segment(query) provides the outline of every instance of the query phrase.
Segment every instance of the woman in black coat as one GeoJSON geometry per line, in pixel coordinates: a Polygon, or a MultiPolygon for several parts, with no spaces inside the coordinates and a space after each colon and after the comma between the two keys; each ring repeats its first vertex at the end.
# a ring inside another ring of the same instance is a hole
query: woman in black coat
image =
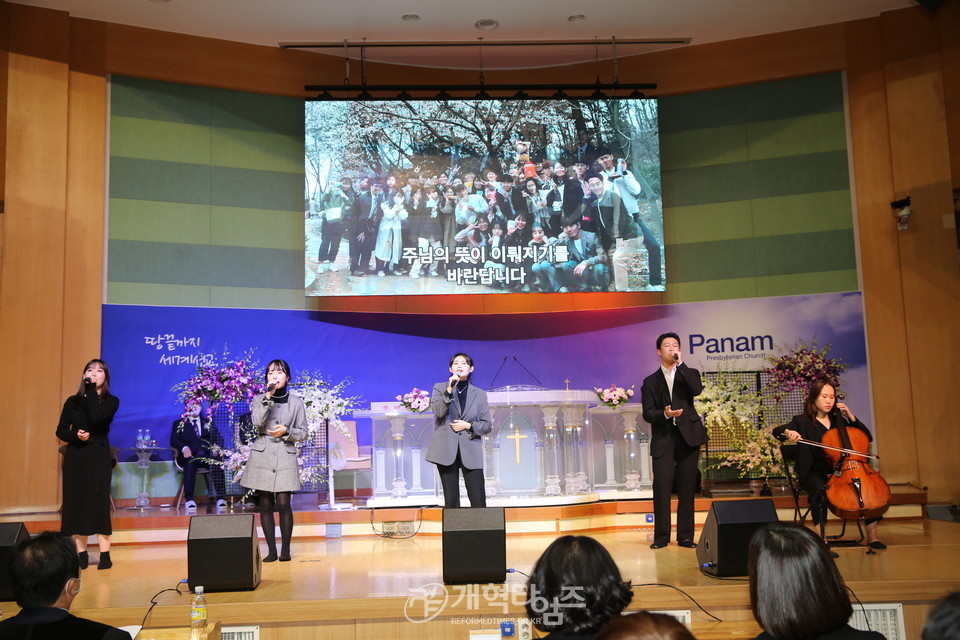
{"type": "Polygon", "coordinates": [[[63,459],[63,499],[61,511],[61,531],[73,535],[80,558],[81,568],[88,567],[87,538],[96,534],[100,551],[98,569],[108,569],[113,565],[110,556],[110,537],[112,533],[110,495],[113,456],[108,436],[110,425],[119,406],[119,399],[111,394],[109,389],[110,375],[108,366],[103,360],[93,359],[86,364],[78,392],[65,400],[56,433],[58,438],[66,443],[63,459]]]}
{"type": "MultiPolygon", "coordinates": [[[[804,413],[793,417],[790,423],[774,428],[773,435],[781,440],[797,441],[801,439],[819,443],[827,430],[837,427],[842,419],[849,426],[863,431],[868,439],[873,440],[869,431],[843,402],[837,402],[835,386],[826,380],[817,380],[811,385],[804,403],[804,413]]],[[[797,447],[797,459],[795,470],[799,482],[809,496],[813,521],[816,526],[826,517],[826,503],[824,489],[827,479],[832,472],[822,449],[801,443],[797,447]]],[[[876,549],[885,549],[886,545],[878,540],[877,525],[879,518],[866,520],[866,530],[869,547],[876,549]]]]}

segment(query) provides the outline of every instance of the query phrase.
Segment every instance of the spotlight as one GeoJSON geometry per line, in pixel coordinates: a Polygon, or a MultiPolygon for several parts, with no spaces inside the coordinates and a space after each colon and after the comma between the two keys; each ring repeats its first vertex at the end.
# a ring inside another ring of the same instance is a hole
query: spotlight
{"type": "Polygon", "coordinates": [[[396,96],[396,99],[403,100],[412,100],[413,98],[414,97],[405,90],[404,89],[401,93],[396,96]]]}
{"type": "Polygon", "coordinates": [[[603,100],[607,98],[606,94],[602,90],[598,88],[597,90],[590,95],[590,98],[594,100],[603,100]]]}
{"type": "Polygon", "coordinates": [[[521,89],[514,94],[513,99],[524,100],[529,99],[530,97],[526,92],[521,89]]]}
{"type": "Polygon", "coordinates": [[[491,100],[492,96],[482,88],[474,97],[475,99],[480,100],[491,100]]]}
{"type": "Polygon", "coordinates": [[[374,98],[365,88],[361,93],[356,96],[356,100],[373,100],[374,98]]]}
{"type": "Polygon", "coordinates": [[[325,91],[318,95],[316,99],[319,100],[330,101],[335,99],[329,91],[325,91]]]}
{"type": "Polygon", "coordinates": [[[558,89],[552,96],[553,99],[564,100],[569,98],[569,95],[562,89],[558,89]]]}
{"type": "Polygon", "coordinates": [[[444,101],[452,99],[452,96],[444,90],[441,90],[436,96],[437,101],[438,100],[442,100],[444,101]]]}
{"type": "Polygon", "coordinates": [[[644,99],[648,97],[643,93],[643,92],[638,89],[635,89],[630,95],[629,97],[633,99],[644,99]]]}
{"type": "Polygon", "coordinates": [[[892,216],[897,220],[897,230],[906,230],[908,227],[908,221],[912,215],[912,211],[910,207],[911,201],[910,197],[908,195],[907,197],[890,203],[892,210],[892,216]]]}

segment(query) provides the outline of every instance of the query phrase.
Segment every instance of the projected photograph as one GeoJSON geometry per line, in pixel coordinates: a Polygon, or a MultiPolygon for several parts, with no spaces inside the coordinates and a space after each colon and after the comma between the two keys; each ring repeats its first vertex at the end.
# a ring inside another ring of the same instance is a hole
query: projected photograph
{"type": "Polygon", "coordinates": [[[305,291],[308,296],[404,295],[591,292],[600,291],[659,291],[664,289],[663,235],[657,105],[654,99],[524,100],[414,101],[311,101],[305,105],[305,291]]]}

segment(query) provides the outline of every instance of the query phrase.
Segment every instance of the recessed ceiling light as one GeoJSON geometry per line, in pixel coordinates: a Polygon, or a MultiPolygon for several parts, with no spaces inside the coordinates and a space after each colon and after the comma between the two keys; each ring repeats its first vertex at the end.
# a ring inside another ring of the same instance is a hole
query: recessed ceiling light
{"type": "Polygon", "coordinates": [[[480,19],[475,23],[475,27],[479,30],[490,31],[488,30],[493,30],[499,27],[499,22],[493,19],[480,19]]]}
{"type": "Polygon", "coordinates": [[[420,16],[416,14],[405,14],[400,18],[404,21],[412,22],[420,20],[420,16]]]}
{"type": "Polygon", "coordinates": [[[171,0],[150,0],[151,2],[160,3],[166,3],[170,1],[171,0]]]}
{"type": "Polygon", "coordinates": [[[574,15],[570,15],[567,19],[571,22],[575,22],[582,21],[586,19],[586,16],[583,14],[575,14],[574,15]]]}

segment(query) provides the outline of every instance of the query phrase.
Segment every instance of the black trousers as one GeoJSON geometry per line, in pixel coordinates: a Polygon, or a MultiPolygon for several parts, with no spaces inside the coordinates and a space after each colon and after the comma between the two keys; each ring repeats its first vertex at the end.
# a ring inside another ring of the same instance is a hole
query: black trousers
{"type": "Polygon", "coordinates": [[[225,490],[225,478],[223,468],[218,465],[210,465],[209,463],[198,460],[196,456],[182,461],[181,465],[183,469],[183,496],[184,500],[193,500],[196,483],[196,476],[199,469],[208,469],[209,471],[207,480],[208,492],[211,497],[217,496],[220,492],[225,490]]]}
{"type": "Polygon", "coordinates": [[[460,470],[462,470],[464,481],[471,507],[486,507],[483,469],[467,469],[463,465],[459,449],[455,461],[450,465],[437,464],[444,496],[444,508],[460,508],[459,476],[460,470]]]}
{"type": "Polygon", "coordinates": [[[675,481],[677,489],[677,541],[694,540],[694,501],[697,477],[697,466],[700,448],[688,445],[678,429],[674,426],[666,449],[662,455],[653,459],[654,536],[654,543],[666,544],[670,541],[671,519],[671,494],[675,481]]]}

